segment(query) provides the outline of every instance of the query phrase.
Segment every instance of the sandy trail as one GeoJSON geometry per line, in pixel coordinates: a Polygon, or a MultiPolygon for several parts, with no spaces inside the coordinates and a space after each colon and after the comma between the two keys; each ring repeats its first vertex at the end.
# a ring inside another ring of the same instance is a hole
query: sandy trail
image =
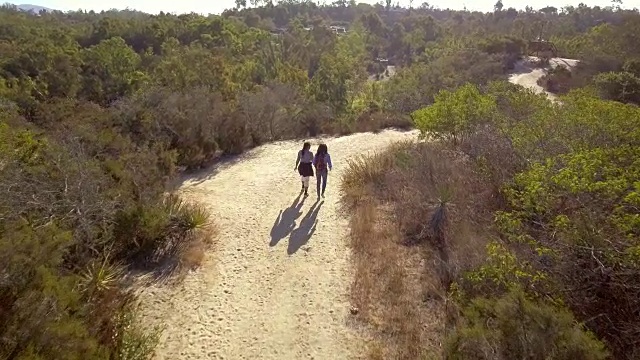
{"type": "Polygon", "coordinates": [[[300,189],[299,175],[293,169],[297,150],[301,147],[301,142],[281,142],[269,144],[250,151],[240,161],[222,166],[214,175],[188,181],[181,188],[182,193],[207,205],[221,229],[216,250],[212,250],[199,270],[191,274],[176,288],[155,285],[142,289],[141,295],[150,324],[161,324],[166,327],[156,351],[156,359],[353,359],[362,352],[362,345],[347,324],[349,313],[348,291],[352,282],[348,243],[348,220],[338,214],[338,186],[348,158],[374,150],[378,150],[395,141],[416,138],[417,132],[401,132],[388,130],[377,134],[368,133],[325,139],[334,164],[334,171],[330,172],[326,200],[317,203],[314,190],[304,203],[295,203],[300,189]]]}
{"type": "MultiPolygon", "coordinates": [[[[330,173],[326,200],[317,202],[312,179],[312,195],[303,202],[299,199],[299,177],[293,169],[295,156],[301,142],[276,142],[251,150],[236,161],[221,165],[185,182],[180,190],[184,196],[197,200],[208,207],[220,229],[216,248],[209,253],[200,269],[189,275],[176,288],[158,284],[140,289],[145,318],[149,325],[161,325],[165,328],[156,351],[156,359],[352,359],[362,352],[360,337],[346,324],[349,313],[348,291],[352,282],[348,243],[348,219],[338,214],[338,185],[348,159],[370,151],[379,150],[396,141],[416,138],[418,132],[401,132],[388,130],[377,134],[365,133],[342,137],[325,139],[336,168],[330,173]]],[[[533,68],[526,58],[518,64],[508,81],[545,93],[536,82],[545,70],[533,68]]],[[[551,65],[564,64],[575,67],[576,59],[551,59],[551,65]]],[[[555,95],[547,93],[554,100],[555,95]]]]}
{"type": "MultiPolygon", "coordinates": [[[[532,89],[537,93],[544,93],[552,100],[557,100],[557,95],[551,93],[544,90],[541,86],[536,83],[538,79],[545,75],[545,69],[539,68],[535,68],[532,62],[538,59],[534,57],[528,57],[516,64],[515,71],[509,78],[509,81],[514,84],[520,85],[524,87],[532,89]]],[[[579,60],[560,58],[552,58],[549,62],[550,66],[553,67],[560,65],[567,67],[570,69],[576,66],[579,60]]]]}

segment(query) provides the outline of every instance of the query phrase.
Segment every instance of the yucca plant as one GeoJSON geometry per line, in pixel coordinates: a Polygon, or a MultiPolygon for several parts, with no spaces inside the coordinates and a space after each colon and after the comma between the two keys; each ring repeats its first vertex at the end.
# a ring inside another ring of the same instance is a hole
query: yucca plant
{"type": "Polygon", "coordinates": [[[163,200],[163,204],[166,210],[170,217],[175,217],[180,216],[186,203],[176,194],[168,194],[163,200]]]}
{"type": "Polygon", "coordinates": [[[93,262],[82,272],[79,286],[81,291],[87,295],[91,299],[97,295],[115,287],[124,273],[124,268],[119,265],[110,263],[108,255],[102,260],[93,262]]]}
{"type": "Polygon", "coordinates": [[[183,223],[188,231],[192,231],[206,227],[209,223],[210,215],[209,211],[203,205],[197,204],[187,204],[182,206],[180,214],[183,223]]]}
{"type": "Polygon", "coordinates": [[[433,234],[438,246],[444,246],[443,242],[445,241],[444,236],[448,219],[448,211],[447,207],[453,197],[453,192],[449,186],[442,186],[437,189],[438,193],[437,206],[430,220],[430,229],[433,234]]]}
{"type": "Polygon", "coordinates": [[[438,195],[436,208],[429,222],[429,229],[432,235],[433,242],[439,253],[440,263],[438,270],[441,282],[444,288],[448,289],[451,285],[453,281],[450,271],[449,264],[449,250],[447,242],[446,233],[448,221],[448,207],[453,197],[453,193],[452,188],[446,185],[437,188],[438,195]]]}
{"type": "Polygon", "coordinates": [[[171,194],[166,196],[163,202],[164,207],[171,219],[177,220],[180,225],[190,231],[202,228],[209,224],[210,213],[205,207],[199,204],[189,203],[185,201],[175,194],[171,194]]]}

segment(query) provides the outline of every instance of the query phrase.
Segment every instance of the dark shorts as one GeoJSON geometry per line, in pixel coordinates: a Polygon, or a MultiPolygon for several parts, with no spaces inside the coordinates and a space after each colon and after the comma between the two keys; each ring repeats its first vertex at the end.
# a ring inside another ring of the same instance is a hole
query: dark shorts
{"type": "Polygon", "coordinates": [[[298,167],[298,171],[301,176],[306,177],[310,177],[314,176],[314,172],[313,170],[312,163],[300,163],[298,167]]]}

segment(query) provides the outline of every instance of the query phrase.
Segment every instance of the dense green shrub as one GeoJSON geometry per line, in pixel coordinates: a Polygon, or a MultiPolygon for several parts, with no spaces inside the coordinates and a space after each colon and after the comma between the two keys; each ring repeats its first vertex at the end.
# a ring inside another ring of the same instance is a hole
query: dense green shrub
{"type": "MultiPolygon", "coordinates": [[[[598,99],[588,91],[571,91],[558,105],[529,92],[498,83],[491,83],[485,90],[485,96],[469,85],[436,100],[436,104],[414,113],[415,124],[425,133],[431,131],[441,138],[464,132],[467,136],[458,148],[472,156],[480,167],[486,169],[504,198],[505,208],[496,213],[495,222],[504,242],[489,248],[489,261],[459,280],[459,286],[467,296],[500,295],[517,285],[539,298],[565,303],[575,316],[604,341],[616,358],[632,358],[640,346],[634,336],[640,323],[636,312],[640,270],[636,261],[638,229],[636,197],[638,172],[640,111],[636,106],[598,99]]],[[[483,336],[473,326],[465,336],[483,336]]],[[[463,352],[461,356],[484,356],[491,359],[491,354],[472,354],[463,352]]],[[[520,356],[503,353],[502,357],[520,356]]]]}
{"type": "Polygon", "coordinates": [[[182,205],[173,197],[174,206],[168,206],[163,199],[166,181],[172,174],[171,156],[158,148],[136,145],[114,128],[113,115],[98,106],[62,100],[50,103],[49,112],[37,113],[38,126],[28,123],[16,113],[16,108],[7,105],[0,109],[0,258],[2,279],[0,286],[0,356],[4,358],[145,359],[151,354],[157,337],[134,323],[136,297],[121,283],[125,268],[144,266],[149,269],[161,260],[175,258],[197,235],[193,232],[209,223],[207,212],[197,205],[182,205]]]}
{"type": "Polygon", "coordinates": [[[428,107],[416,111],[412,113],[412,118],[417,128],[419,128],[424,136],[432,136],[438,139],[451,141],[455,144],[462,142],[469,136],[472,131],[478,127],[481,123],[487,121],[491,117],[495,107],[495,102],[491,97],[481,94],[480,90],[474,85],[467,84],[452,92],[445,90],[440,91],[435,97],[435,103],[428,107]]]}
{"type": "Polygon", "coordinates": [[[598,74],[594,79],[595,84],[599,91],[602,98],[627,103],[631,103],[640,104],[640,79],[634,74],[630,72],[610,72],[598,74]]]}
{"type": "Polygon", "coordinates": [[[564,309],[558,309],[546,304],[530,300],[522,291],[513,290],[499,298],[475,298],[464,310],[464,325],[458,327],[448,341],[445,352],[448,359],[484,359],[488,360],[505,359],[567,359],[604,360],[608,357],[603,344],[576,324],[571,313],[564,309]]]}

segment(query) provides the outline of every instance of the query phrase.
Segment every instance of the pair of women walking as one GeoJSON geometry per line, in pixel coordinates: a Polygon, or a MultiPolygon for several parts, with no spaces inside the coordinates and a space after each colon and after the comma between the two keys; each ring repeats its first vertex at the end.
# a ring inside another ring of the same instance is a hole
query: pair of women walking
{"type": "Polygon", "coordinates": [[[320,144],[315,155],[310,151],[311,145],[309,142],[305,142],[302,149],[298,153],[295,168],[299,173],[301,177],[302,187],[301,192],[304,192],[304,196],[308,196],[308,192],[310,177],[314,176],[314,167],[317,181],[317,196],[324,198],[328,176],[328,171],[332,170],[332,164],[328,149],[326,144],[320,144]]]}

